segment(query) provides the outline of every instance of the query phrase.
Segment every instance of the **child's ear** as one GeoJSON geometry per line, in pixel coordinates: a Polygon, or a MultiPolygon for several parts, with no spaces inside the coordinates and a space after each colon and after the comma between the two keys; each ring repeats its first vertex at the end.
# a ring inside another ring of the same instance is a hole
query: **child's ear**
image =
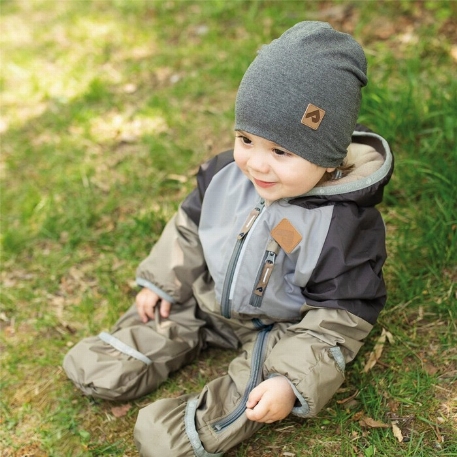
{"type": "Polygon", "coordinates": [[[326,172],[329,173],[333,173],[336,169],[336,167],[332,167],[334,168],[326,168],[326,172]]]}

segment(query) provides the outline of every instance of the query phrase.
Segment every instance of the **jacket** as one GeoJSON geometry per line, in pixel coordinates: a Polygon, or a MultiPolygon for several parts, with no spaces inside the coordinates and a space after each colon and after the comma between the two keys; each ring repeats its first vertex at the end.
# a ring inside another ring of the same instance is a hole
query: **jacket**
{"type": "Polygon", "coordinates": [[[153,290],[176,306],[194,296],[203,311],[233,328],[242,343],[244,333],[274,325],[286,326],[285,333],[264,359],[264,376],[286,376],[293,388],[298,400],[294,413],[301,416],[315,415],[339,387],[346,364],[354,359],[386,302],[386,291],[382,270],[386,258],[384,222],[375,206],[382,201],[383,191],[393,172],[393,157],[388,144],[382,137],[369,131],[355,131],[348,152],[348,160],[354,164],[354,170],[339,181],[328,181],[300,197],[280,200],[267,204],[257,194],[254,187],[234,163],[232,150],[218,155],[201,166],[197,176],[197,187],[181,205],[147,258],[137,268],[137,284],[153,290]]]}

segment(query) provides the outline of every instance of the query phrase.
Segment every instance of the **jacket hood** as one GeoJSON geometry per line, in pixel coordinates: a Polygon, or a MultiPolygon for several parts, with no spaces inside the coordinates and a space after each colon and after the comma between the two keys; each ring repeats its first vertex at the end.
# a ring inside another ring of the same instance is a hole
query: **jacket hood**
{"type": "Polygon", "coordinates": [[[315,206],[320,206],[326,201],[330,204],[337,202],[350,202],[362,207],[375,206],[382,201],[384,188],[390,180],[394,166],[393,156],[387,141],[376,133],[355,131],[352,138],[352,142],[348,150],[348,162],[354,164],[354,169],[345,177],[337,181],[329,181],[320,186],[316,187],[304,195],[289,200],[290,204],[311,208],[315,206]]]}

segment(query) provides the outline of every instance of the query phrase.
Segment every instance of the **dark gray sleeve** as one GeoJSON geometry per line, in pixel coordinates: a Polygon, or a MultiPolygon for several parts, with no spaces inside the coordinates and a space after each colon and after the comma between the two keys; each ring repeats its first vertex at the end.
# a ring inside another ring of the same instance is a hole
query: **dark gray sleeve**
{"type": "Polygon", "coordinates": [[[233,162],[233,150],[229,150],[218,155],[206,162],[200,167],[196,177],[197,181],[197,186],[191,194],[186,199],[182,204],[182,209],[198,227],[199,224],[202,204],[202,203],[206,190],[215,174],[227,165],[233,162]]]}
{"type": "Polygon", "coordinates": [[[382,267],[386,258],[385,237],[385,226],[377,209],[372,207],[362,208],[349,203],[336,205],[334,211],[328,234],[317,265],[311,277],[306,286],[302,291],[308,305],[312,306],[346,310],[352,314],[374,324],[386,301],[386,290],[382,272],[382,267]]]}

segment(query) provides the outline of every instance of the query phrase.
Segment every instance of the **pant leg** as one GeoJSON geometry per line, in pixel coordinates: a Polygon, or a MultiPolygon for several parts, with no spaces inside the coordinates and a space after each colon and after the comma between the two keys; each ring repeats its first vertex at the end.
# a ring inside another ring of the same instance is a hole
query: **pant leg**
{"type": "Polygon", "coordinates": [[[206,457],[219,456],[251,436],[264,425],[248,420],[245,414],[245,406],[249,392],[263,379],[262,369],[264,358],[273,345],[268,331],[262,332],[255,331],[255,337],[243,345],[243,352],[231,362],[227,375],[216,379],[207,384],[198,396],[184,396],[177,399],[160,400],[140,410],[134,432],[136,445],[142,457],[206,457]]]}
{"type": "Polygon", "coordinates": [[[135,443],[141,457],[195,457],[194,451],[186,434],[185,425],[185,415],[187,402],[192,396],[186,395],[178,398],[166,399],[160,399],[140,410],[137,419],[134,432],[135,443]]]}
{"type": "Polygon", "coordinates": [[[201,330],[205,323],[203,320],[196,318],[196,301],[192,299],[185,303],[173,306],[169,318],[150,321],[146,324],[142,323],[134,306],[116,323],[111,333],[102,332],[100,335],[83,339],[68,352],[64,359],[63,366],[68,376],[84,394],[110,400],[130,400],[150,393],[168,378],[169,374],[194,360],[203,346],[203,334],[201,330]]]}

